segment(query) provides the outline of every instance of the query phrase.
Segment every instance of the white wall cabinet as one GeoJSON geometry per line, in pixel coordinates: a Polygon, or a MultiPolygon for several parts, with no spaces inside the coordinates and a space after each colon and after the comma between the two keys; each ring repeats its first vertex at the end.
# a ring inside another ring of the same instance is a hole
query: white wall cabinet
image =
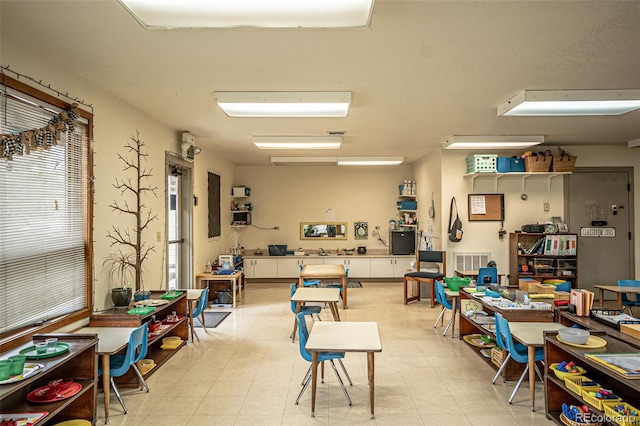
{"type": "Polygon", "coordinates": [[[343,265],[345,269],[349,268],[349,278],[371,278],[370,259],[366,258],[350,258],[343,257],[339,258],[324,258],[324,264],[339,264],[343,265]]]}
{"type": "Polygon", "coordinates": [[[319,258],[300,259],[298,258],[281,258],[276,260],[278,264],[277,273],[277,278],[293,278],[298,279],[300,272],[300,265],[323,264],[323,259],[319,258]]]}
{"type": "Polygon", "coordinates": [[[407,273],[410,268],[413,258],[405,258],[390,257],[386,258],[370,258],[370,271],[371,277],[382,278],[390,278],[403,277],[405,273],[407,273]]]}
{"type": "Polygon", "coordinates": [[[267,258],[262,259],[244,259],[244,270],[246,278],[272,278],[277,277],[278,267],[278,263],[277,259],[267,258]]]}

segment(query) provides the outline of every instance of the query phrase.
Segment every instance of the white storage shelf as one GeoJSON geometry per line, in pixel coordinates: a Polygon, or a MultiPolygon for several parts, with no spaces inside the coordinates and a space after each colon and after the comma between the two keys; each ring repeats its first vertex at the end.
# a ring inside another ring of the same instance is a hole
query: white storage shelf
{"type": "Polygon", "coordinates": [[[551,191],[551,181],[554,177],[572,174],[572,172],[511,172],[507,173],[487,172],[481,172],[477,173],[468,173],[463,176],[472,181],[472,192],[474,189],[476,178],[490,178],[495,180],[495,189],[497,192],[498,186],[498,181],[503,178],[516,178],[522,180],[522,191],[525,192],[525,183],[527,179],[533,177],[546,178],[548,181],[548,190],[551,191]]]}

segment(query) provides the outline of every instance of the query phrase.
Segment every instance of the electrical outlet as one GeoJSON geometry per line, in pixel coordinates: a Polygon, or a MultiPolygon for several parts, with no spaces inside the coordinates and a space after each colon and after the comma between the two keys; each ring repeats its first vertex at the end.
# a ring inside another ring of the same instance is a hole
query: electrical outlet
{"type": "Polygon", "coordinates": [[[545,202],[543,206],[544,213],[545,212],[549,212],[550,210],[550,204],[547,202],[545,202]]]}

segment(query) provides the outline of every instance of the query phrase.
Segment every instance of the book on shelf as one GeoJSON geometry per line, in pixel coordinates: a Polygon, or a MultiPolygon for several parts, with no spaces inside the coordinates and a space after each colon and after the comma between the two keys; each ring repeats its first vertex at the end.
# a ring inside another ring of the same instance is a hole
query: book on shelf
{"type": "Polygon", "coordinates": [[[545,236],[543,255],[562,256],[575,256],[577,252],[577,235],[557,234],[559,235],[549,235],[545,236]]]}
{"type": "Polygon", "coordinates": [[[640,379],[640,352],[633,352],[631,353],[613,353],[591,354],[585,354],[585,356],[601,364],[628,379],[640,379]]]}
{"type": "Polygon", "coordinates": [[[594,293],[588,290],[582,289],[571,289],[570,294],[570,304],[575,305],[575,312],[577,316],[589,316],[592,308],[594,297],[594,293]]]}

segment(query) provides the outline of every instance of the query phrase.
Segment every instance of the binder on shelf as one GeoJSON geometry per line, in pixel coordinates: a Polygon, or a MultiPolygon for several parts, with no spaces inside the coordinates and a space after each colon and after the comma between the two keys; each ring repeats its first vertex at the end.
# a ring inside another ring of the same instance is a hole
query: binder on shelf
{"type": "Polygon", "coordinates": [[[572,289],[570,293],[570,304],[575,305],[575,312],[577,316],[589,316],[592,308],[594,297],[594,293],[588,290],[582,289],[572,289]]]}

